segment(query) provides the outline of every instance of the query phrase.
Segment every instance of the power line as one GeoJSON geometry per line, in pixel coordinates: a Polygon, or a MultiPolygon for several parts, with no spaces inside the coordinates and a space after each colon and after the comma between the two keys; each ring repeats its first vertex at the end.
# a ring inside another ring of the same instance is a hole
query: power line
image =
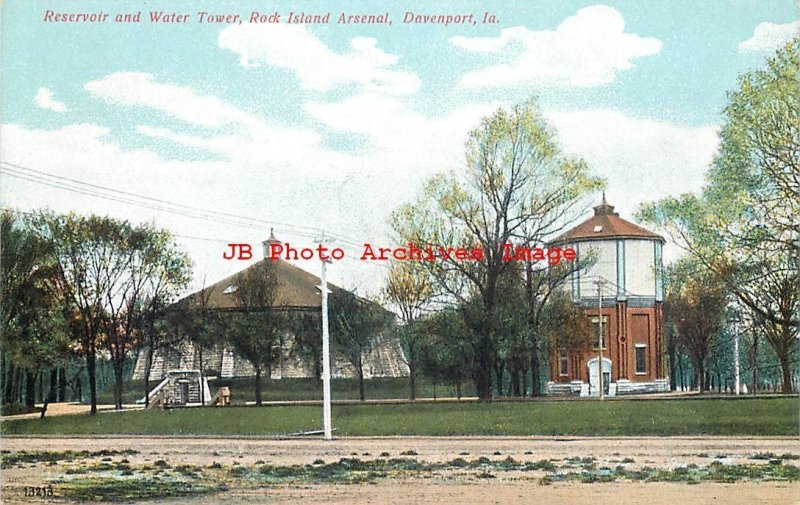
{"type": "MultiPolygon", "coordinates": [[[[308,237],[315,237],[321,232],[321,228],[256,218],[218,211],[213,211],[125,191],[98,185],[56,175],[8,162],[2,160],[0,167],[0,172],[13,177],[54,188],[94,197],[191,218],[215,221],[220,223],[261,230],[266,226],[279,227],[281,231],[296,235],[308,237]]],[[[331,233],[337,240],[342,239],[353,244],[358,242],[337,233],[331,233]]]]}
{"type": "Polygon", "coordinates": [[[247,220],[271,225],[275,225],[295,229],[305,229],[311,232],[317,233],[322,232],[320,228],[302,225],[298,225],[263,219],[204,209],[197,207],[177,203],[148,196],[117,189],[94,184],[53,174],[19,165],[5,161],[2,164],[6,165],[12,169],[23,173],[28,172],[34,177],[38,176],[47,178],[60,180],[72,184],[96,190],[114,192],[113,196],[124,195],[143,200],[191,211],[220,216],[228,218],[247,220]]]}

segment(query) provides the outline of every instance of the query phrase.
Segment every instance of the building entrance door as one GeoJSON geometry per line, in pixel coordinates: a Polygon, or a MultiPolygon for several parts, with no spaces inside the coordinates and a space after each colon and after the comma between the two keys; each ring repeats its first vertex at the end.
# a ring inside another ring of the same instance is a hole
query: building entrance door
{"type": "MultiPolygon", "coordinates": [[[[588,360],[587,365],[589,376],[589,396],[599,396],[599,390],[600,382],[598,374],[597,358],[588,360]]],[[[608,394],[611,381],[611,360],[604,357],[602,365],[602,371],[604,394],[608,394]]]]}
{"type": "Polygon", "coordinates": [[[184,404],[188,403],[189,399],[189,381],[179,381],[179,386],[180,396],[179,403],[184,404]]]}

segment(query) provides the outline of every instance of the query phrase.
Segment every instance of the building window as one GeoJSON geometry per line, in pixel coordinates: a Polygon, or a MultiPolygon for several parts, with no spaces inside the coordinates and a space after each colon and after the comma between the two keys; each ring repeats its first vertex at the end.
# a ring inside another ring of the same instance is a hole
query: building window
{"type": "Polygon", "coordinates": [[[568,376],[568,362],[567,353],[566,349],[559,349],[559,376],[568,376]]]}
{"type": "Polygon", "coordinates": [[[646,374],[646,346],[638,343],[635,347],[635,363],[636,367],[635,372],[637,374],[646,374]]]}
{"type": "MultiPolygon", "coordinates": [[[[592,343],[593,348],[596,349],[598,348],[598,335],[600,322],[600,318],[596,316],[590,318],[590,327],[592,328],[592,332],[589,339],[592,343]]],[[[608,321],[608,316],[602,316],[602,335],[601,337],[603,350],[607,347],[607,335],[609,334],[608,321]]]]}

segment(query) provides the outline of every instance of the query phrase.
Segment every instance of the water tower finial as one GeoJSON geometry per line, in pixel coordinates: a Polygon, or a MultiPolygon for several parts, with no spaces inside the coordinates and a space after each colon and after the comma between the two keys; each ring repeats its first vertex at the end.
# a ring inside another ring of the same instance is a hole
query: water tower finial
{"type": "Polygon", "coordinates": [[[277,239],[274,235],[274,229],[270,227],[270,234],[268,239],[262,242],[264,253],[265,258],[269,257],[270,253],[269,254],[271,244],[281,244],[281,241],[277,239]]]}
{"type": "Polygon", "coordinates": [[[602,196],[602,200],[600,205],[594,207],[595,215],[618,215],[614,211],[614,206],[608,204],[605,195],[605,191],[603,191],[602,196]]]}

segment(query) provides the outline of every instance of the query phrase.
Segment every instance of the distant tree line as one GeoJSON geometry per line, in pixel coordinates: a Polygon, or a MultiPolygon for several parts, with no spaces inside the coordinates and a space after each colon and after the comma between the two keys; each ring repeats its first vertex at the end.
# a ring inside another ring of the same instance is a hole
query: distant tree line
{"type": "Polygon", "coordinates": [[[117,408],[122,408],[122,390],[131,350],[155,338],[159,326],[155,323],[164,309],[188,283],[191,270],[190,260],[175,244],[170,234],[149,224],[134,225],[127,221],[104,217],[46,212],[22,213],[4,209],[0,217],[2,252],[2,292],[3,403],[14,403],[23,399],[17,393],[21,377],[25,383],[24,402],[31,407],[36,399],[36,378],[50,373],[46,401],[65,401],[67,388],[73,378],[80,397],[86,392],[80,376],[85,374],[92,414],[96,412],[98,354],[107,360],[113,373],[114,401],[117,408]],[[68,370],[74,370],[78,356],[85,363],[70,379],[68,370]]]}
{"type": "MultiPolygon", "coordinates": [[[[800,187],[800,38],[795,38],[768,59],[764,68],[740,75],[737,88],[729,92],[720,137],[720,145],[700,194],[689,194],[644,205],[639,214],[640,218],[667,231],[687,254],[672,270],[668,306],[668,344],[673,352],[681,350],[688,356],[694,371],[693,384],[702,390],[709,388],[708,366],[714,366],[711,352],[714,347],[727,347],[734,333],[742,335],[753,390],[760,385],[758,375],[766,346],[771,352],[774,363],[762,365],[765,370],[779,369],[781,390],[788,393],[795,389],[800,331],[800,187]]],[[[674,358],[673,369],[682,362],[674,358]]]]}

